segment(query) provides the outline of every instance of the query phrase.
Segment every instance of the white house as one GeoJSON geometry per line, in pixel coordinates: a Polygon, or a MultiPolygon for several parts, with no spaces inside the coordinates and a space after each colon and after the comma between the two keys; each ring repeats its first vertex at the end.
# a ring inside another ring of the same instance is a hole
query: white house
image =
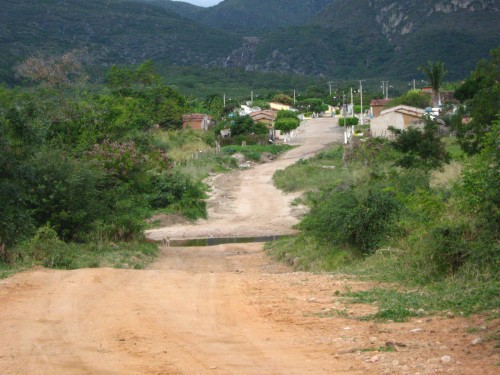
{"type": "Polygon", "coordinates": [[[392,133],[387,129],[392,126],[397,129],[403,130],[407,129],[411,126],[423,127],[425,122],[424,115],[427,113],[423,110],[418,108],[402,105],[386,109],[380,112],[379,116],[372,119],[370,123],[370,131],[372,136],[377,137],[391,137],[392,133]]]}

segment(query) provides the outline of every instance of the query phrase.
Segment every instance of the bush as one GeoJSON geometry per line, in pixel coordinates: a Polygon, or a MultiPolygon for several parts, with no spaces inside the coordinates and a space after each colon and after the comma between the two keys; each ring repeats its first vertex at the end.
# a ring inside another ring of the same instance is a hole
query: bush
{"type": "Polygon", "coordinates": [[[38,153],[30,163],[33,173],[29,181],[30,197],[30,206],[34,220],[38,227],[49,224],[63,240],[81,239],[91,228],[94,221],[107,215],[106,209],[102,204],[100,188],[105,182],[104,172],[91,163],[72,159],[59,152],[46,151],[38,153]]]}
{"type": "Polygon", "coordinates": [[[301,223],[300,227],[312,233],[319,239],[324,238],[338,245],[347,245],[359,250],[366,255],[377,247],[390,227],[390,223],[401,206],[392,193],[376,188],[370,188],[366,191],[352,189],[334,192],[333,194],[321,197],[311,211],[301,223]]]}
{"type": "Polygon", "coordinates": [[[358,125],[359,121],[360,120],[356,117],[343,117],[338,119],[339,126],[344,126],[345,123],[345,126],[354,126],[358,125]]]}
{"type": "Polygon", "coordinates": [[[455,223],[446,223],[435,227],[430,230],[429,240],[430,242],[429,247],[432,253],[431,256],[433,264],[436,268],[438,274],[445,276],[455,273],[466,261],[469,255],[470,248],[464,238],[470,230],[465,224],[455,223]]]}
{"type": "Polygon", "coordinates": [[[288,133],[300,126],[300,120],[292,118],[282,118],[280,119],[275,121],[275,129],[280,131],[284,133],[288,133]]]}
{"type": "Polygon", "coordinates": [[[206,204],[204,200],[206,196],[204,187],[202,183],[196,183],[186,176],[178,172],[154,175],[153,179],[154,191],[150,196],[150,204],[155,209],[166,208],[174,206],[178,210],[184,213],[189,219],[196,219],[200,217],[206,217],[206,204]]]}
{"type": "Polygon", "coordinates": [[[389,130],[397,137],[391,144],[394,149],[403,153],[403,155],[395,164],[404,168],[427,168],[431,169],[440,167],[445,163],[449,163],[450,157],[438,133],[438,125],[428,118],[423,131],[419,128],[411,127],[406,130],[401,130],[390,127],[389,130]]]}
{"type": "Polygon", "coordinates": [[[240,135],[268,135],[269,131],[266,125],[259,122],[255,123],[250,116],[236,116],[230,120],[231,138],[240,135]]]}

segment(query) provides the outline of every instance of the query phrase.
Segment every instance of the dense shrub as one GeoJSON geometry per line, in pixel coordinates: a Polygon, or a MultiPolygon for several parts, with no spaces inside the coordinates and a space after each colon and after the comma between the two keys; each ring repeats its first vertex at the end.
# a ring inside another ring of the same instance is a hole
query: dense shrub
{"type": "Polygon", "coordinates": [[[445,163],[449,162],[450,157],[438,133],[438,125],[428,118],[423,130],[415,127],[411,127],[406,130],[402,130],[391,128],[388,129],[397,137],[391,144],[395,149],[404,154],[396,161],[396,165],[406,168],[439,168],[445,163]]]}
{"type": "Polygon", "coordinates": [[[400,105],[405,105],[414,107],[424,109],[430,105],[430,94],[424,93],[419,90],[412,90],[407,93],[397,98],[392,99],[386,106],[386,108],[394,107],[400,105]]]}
{"type": "Polygon", "coordinates": [[[359,121],[360,120],[356,117],[341,117],[343,118],[339,118],[338,122],[339,126],[354,126],[358,125],[359,121]]]}
{"type": "Polygon", "coordinates": [[[254,123],[253,119],[249,116],[236,116],[229,120],[229,125],[231,132],[232,137],[240,135],[252,135],[250,134],[259,135],[263,135],[268,134],[269,131],[266,125],[260,122],[254,123]]]}
{"type": "Polygon", "coordinates": [[[153,208],[157,209],[175,206],[189,218],[194,219],[201,217],[206,217],[206,204],[204,200],[206,197],[204,186],[200,183],[196,183],[187,177],[178,172],[166,173],[158,174],[153,177],[153,191],[150,195],[150,203],[153,208]]]}
{"type": "Polygon", "coordinates": [[[324,238],[337,245],[348,245],[366,254],[374,250],[389,230],[392,220],[401,206],[392,193],[376,188],[369,188],[366,192],[361,189],[351,189],[340,191],[321,197],[320,201],[313,208],[301,224],[301,228],[312,233],[318,238],[324,238]]]}
{"type": "Polygon", "coordinates": [[[283,118],[275,120],[275,125],[274,125],[276,130],[279,130],[284,133],[288,133],[295,129],[300,125],[300,121],[296,118],[283,118]]]}

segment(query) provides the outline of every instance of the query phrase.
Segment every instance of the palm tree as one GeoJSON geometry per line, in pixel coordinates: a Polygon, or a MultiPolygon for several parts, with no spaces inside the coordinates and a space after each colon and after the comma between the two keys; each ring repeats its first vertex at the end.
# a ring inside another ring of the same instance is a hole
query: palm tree
{"type": "Polygon", "coordinates": [[[440,88],[442,84],[444,77],[447,73],[446,69],[443,62],[441,61],[434,62],[428,61],[427,65],[423,65],[417,68],[425,74],[426,74],[431,84],[433,92],[433,96],[432,101],[434,107],[436,105],[441,106],[440,88]],[[437,103],[435,102],[437,98],[437,103]]]}

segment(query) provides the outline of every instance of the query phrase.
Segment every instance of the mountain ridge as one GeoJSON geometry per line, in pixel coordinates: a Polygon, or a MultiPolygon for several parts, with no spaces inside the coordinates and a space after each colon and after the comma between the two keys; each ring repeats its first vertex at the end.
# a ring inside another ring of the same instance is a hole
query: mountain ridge
{"type": "Polygon", "coordinates": [[[448,67],[450,80],[464,78],[474,67],[479,59],[487,57],[490,50],[500,45],[500,12],[497,0],[402,0],[398,1],[390,0],[226,0],[213,7],[203,8],[186,3],[167,0],[4,0],[5,12],[0,13],[0,46],[4,52],[0,65],[0,78],[8,82],[14,82],[13,67],[28,56],[59,54],[75,48],[87,48],[95,64],[104,68],[113,64],[136,64],[150,58],[160,65],[237,68],[253,71],[292,73],[336,78],[379,77],[410,79],[415,77],[417,67],[429,60],[443,60],[448,67]],[[268,28],[261,26],[280,15],[282,20],[268,28]],[[207,25],[208,17],[214,17],[211,22],[219,22],[218,28],[207,25]],[[240,14],[242,10],[253,11],[252,15],[240,14]],[[249,28],[249,19],[255,26],[249,28]],[[287,11],[281,11],[285,3],[287,11]],[[224,30],[229,24],[231,31],[224,30]]]}

